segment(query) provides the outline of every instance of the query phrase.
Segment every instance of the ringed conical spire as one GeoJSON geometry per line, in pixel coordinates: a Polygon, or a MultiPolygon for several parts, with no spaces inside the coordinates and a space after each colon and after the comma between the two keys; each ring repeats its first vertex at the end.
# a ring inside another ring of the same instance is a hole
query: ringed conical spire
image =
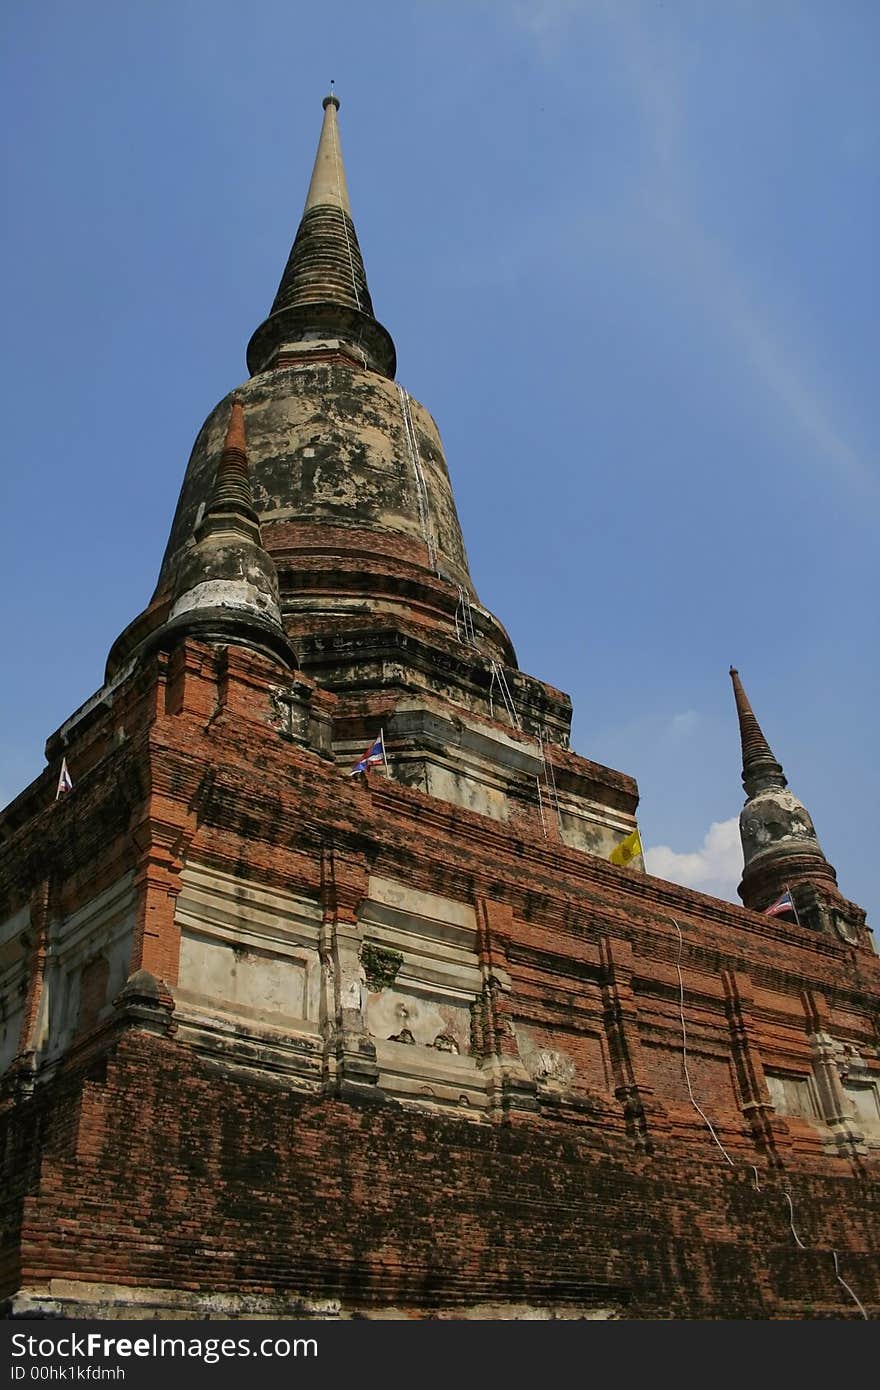
{"type": "Polygon", "coordinates": [[[747,795],[752,796],[758,791],[770,787],[786,788],[787,783],[782,766],[775,758],[755,716],[744,690],[738,671],[731,666],[729,672],[732,681],[739,724],[742,749],[742,779],[747,795]]]}
{"type": "Polygon", "coordinates": [[[235,642],[269,651],[291,668],[296,663],[282,624],[278,579],[274,563],[263,547],[259,520],[254,507],[246,449],[243,407],[238,399],[232,401],[224,444],[206,508],[194,531],[195,544],[183,553],[174,583],[171,606],[165,630],[193,631],[210,639],[235,642]]]}
{"type": "Polygon", "coordinates": [[[310,183],[300,225],[268,317],[254,334],[248,349],[248,367],[253,375],[278,365],[279,349],[286,344],[332,340],[352,345],[361,364],[393,378],[396,368],[396,354],[391,336],[375,319],[364,264],[351,213],[338,127],[339,100],[332,91],[323,101],[324,116],[310,183]]]}
{"type": "Polygon", "coordinates": [[[195,530],[197,542],[210,533],[224,530],[239,530],[260,545],[261,541],[259,521],[254,505],[246,449],[243,408],[239,400],[233,400],[224,446],[218,466],[212,493],[202,518],[195,530]]]}
{"type": "Polygon", "coordinates": [[[781,765],[775,758],[747,699],[737,669],[730,667],[739,724],[743,765],[742,779],[747,798],[740,815],[740,833],[743,851],[744,867],[739,892],[745,906],[763,911],[786,890],[793,895],[800,921],[811,920],[816,899],[816,885],[836,887],[836,875],[821,850],[811,818],[803,804],[790,790],[781,765]]]}

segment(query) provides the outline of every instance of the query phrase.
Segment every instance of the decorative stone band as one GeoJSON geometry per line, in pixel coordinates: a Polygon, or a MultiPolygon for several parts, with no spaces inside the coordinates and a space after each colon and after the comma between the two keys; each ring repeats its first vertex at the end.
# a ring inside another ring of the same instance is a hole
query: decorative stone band
{"type": "Polygon", "coordinates": [[[259,616],[270,617],[280,624],[281,619],[278,607],[267,593],[244,579],[215,579],[205,581],[182,593],[175,602],[169,614],[169,620],[173,620],[184,614],[200,610],[224,609],[249,612],[259,616]]]}

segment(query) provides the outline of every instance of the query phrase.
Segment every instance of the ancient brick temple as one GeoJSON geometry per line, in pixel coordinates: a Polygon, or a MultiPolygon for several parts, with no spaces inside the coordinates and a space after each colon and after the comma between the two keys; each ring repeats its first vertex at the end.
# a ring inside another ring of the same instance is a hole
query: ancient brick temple
{"type": "Polygon", "coordinates": [[[345,187],[334,97],[328,97],[306,208],[273,305],[248,346],[249,379],[211,412],[193,448],[154,597],[111,647],[103,686],[47,740],[47,769],[0,817],[0,1125],[3,1169],[0,1297],[9,1316],[182,1316],[596,1318],[856,1318],[880,1315],[880,968],[861,909],[848,901],[754,716],[737,673],[731,672],[743,754],[743,908],[646,876],[635,832],[636,782],[571,751],[569,698],[520,669],[505,627],[480,604],[470,576],[440,438],[430,414],[395,381],[395,346],[374,312],[345,187]],[[381,738],[362,774],[351,770],[381,738]]]}

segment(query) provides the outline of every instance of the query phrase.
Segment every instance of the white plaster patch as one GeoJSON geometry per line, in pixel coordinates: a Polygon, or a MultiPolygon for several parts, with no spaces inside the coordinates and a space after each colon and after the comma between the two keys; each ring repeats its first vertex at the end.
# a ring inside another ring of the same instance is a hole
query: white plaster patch
{"type": "Polygon", "coordinates": [[[40,1009],[34,1040],[36,1049],[49,1061],[66,1051],[79,1023],[81,974],[84,966],[100,955],[108,962],[108,978],[102,1012],[107,1012],[129,973],[135,920],[133,874],[128,873],[68,918],[50,925],[49,948],[40,1009]]]}
{"type": "Polygon", "coordinates": [[[469,1010],[461,1006],[398,990],[388,989],[369,995],[367,1002],[367,1018],[369,1031],[374,1037],[385,1040],[398,1039],[429,1047],[439,1046],[438,1050],[462,1054],[467,1053],[469,1047],[470,1021],[469,1010]]]}
{"type": "Polygon", "coordinates": [[[468,810],[501,821],[507,820],[509,815],[508,799],[506,793],[477,779],[472,769],[453,769],[425,759],[423,763],[423,773],[427,794],[463,807],[468,810]]]}
{"type": "Polygon", "coordinates": [[[185,931],[181,937],[179,984],[182,989],[244,1007],[265,1016],[278,1015],[301,1020],[305,1015],[306,970],[303,963],[251,947],[237,946],[231,942],[185,931]]]}
{"type": "Polygon", "coordinates": [[[469,904],[417,889],[401,882],[372,875],[369,880],[368,893],[369,900],[397,909],[412,918],[416,917],[475,930],[476,920],[474,908],[469,904]]]}
{"type": "Polygon", "coordinates": [[[321,916],[318,903],[193,863],[186,864],[182,875],[183,885],[174,917],[181,929],[181,956],[176,994],[195,997],[205,1006],[213,999],[219,1008],[246,1010],[248,1019],[312,1021],[318,1018],[321,982],[318,942],[321,916]]]}
{"type": "Polygon", "coordinates": [[[518,1023],[514,1028],[514,1032],[523,1062],[530,1076],[539,1083],[554,1085],[562,1089],[569,1089],[575,1077],[576,1069],[574,1062],[568,1053],[561,1049],[552,1049],[539,1043],[525,1027],[518,1023]]]}
{"type": "Polygon", "coordinates": [[[249,612],[273,618],[280,623],[280,613],[277,605],[266,592],[244,579],[217,579],[199,583],[178,597],[170,612],[169,620],[191,611],[202,609],[230,609],[249,612]]]}
{"type": "Polygon", "coordinates": [[[344,959],[341,963],[340,980],[340,1004],[343,1009],[361,1011],[365,996],[365,973],[363,968],[359,963],[356,967],[344,959]]]}

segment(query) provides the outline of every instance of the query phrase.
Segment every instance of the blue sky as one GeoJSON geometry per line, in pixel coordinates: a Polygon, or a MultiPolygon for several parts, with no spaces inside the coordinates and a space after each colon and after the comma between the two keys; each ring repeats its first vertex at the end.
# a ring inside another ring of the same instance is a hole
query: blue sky
{"type": "Polygon", "coordinates": [[[349,188],[376,312],[397,340],[400,381],[434,413],[443,436],[477,589],[510,630],[522,667],[572,694],[576,750],[637,777],[643,838],[656,871],[735,899],[740,755],[727,666],[737,664],[770,744],[811,813],[844,892],[880,920],[877,767],[878,294],[877,281],[880,9],[870,0],[697,3],[579,0],[291,5],[288,0],[157,0],[138,4],[10,0],[3,17],[4,180],[9,211],[2,233],[5,453],[0,561],[7,655],[0,695],[0,801],[9,800],[42,768],[44,739],[100,684],[109,644],[151,595],[192,441],[209,409],[245,376],[244,346],[271,301],[301,212],[328,82],[335,78],[349,188]]]}

